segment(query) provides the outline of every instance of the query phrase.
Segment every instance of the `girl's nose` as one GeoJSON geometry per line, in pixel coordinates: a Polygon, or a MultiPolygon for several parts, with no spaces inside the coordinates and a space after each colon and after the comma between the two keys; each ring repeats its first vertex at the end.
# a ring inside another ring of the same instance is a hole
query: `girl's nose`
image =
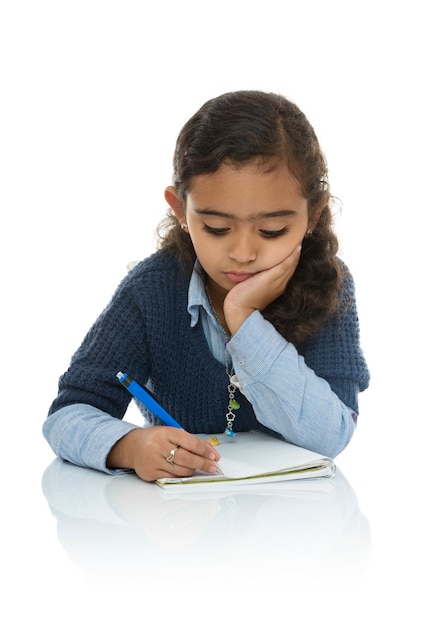
{"type": "Polygon", "coordinates": [[[256,251],[255,244],[252,237],[248,235],[240,235],[235,237],[230,248],[229,254],[230,258],[239,263],[247,263],[251,262],[255,260],[257,255],[256,251]]]}

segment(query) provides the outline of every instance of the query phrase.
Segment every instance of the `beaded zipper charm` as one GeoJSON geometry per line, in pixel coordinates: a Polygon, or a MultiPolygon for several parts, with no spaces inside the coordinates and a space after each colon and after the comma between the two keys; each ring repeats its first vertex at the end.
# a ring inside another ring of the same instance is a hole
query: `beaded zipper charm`
{"type": "MultiPolygon", "coordinates": [[[[230,382],[227,387],[229,400],[228,405],[228,410],[226,416],[227,423],[223,434],[227,441],[232,441],[235,436],[233,429],[233,423],[236,417],[234,411],[239,409],[240,405],[235,398],[236,384],[235,386],[231,380],[232,373],[231,375],[228,362],[227,344],[230,339],[228,332],[221,323],[215,310],[206,283],[206,293],[215,319],[225,337],[225,370],[230,382]]],[[[211,436],[208,440],[212,445],[216,446],[223,441],[222,436],[211,436]]]]}
{"type": "Polygon", "coordinates": [[[236,417],[234,411],[240,409],[240,404],[236,401],[235,396],[236,386],[230,381],[228,385],[228,394],[229,398],[228,411],[226,415],[227,425],[224,434],[228,437],[234,438],[235,434],[233,430],[233,423],[236,417]]]}
{"type": "MultiPolygon", "coordinates": [[[[233,440],[235,437],[235,433],[233,430],[233,423],[236,417],[234,412],[240,408],[240,405],[235,398],[236,387],[231,381],[228,385],[228,393],[229,399],[228,410],[226,416],[227,424],[223,435],[225,435],[225,440],[233,440]]],[[[212,445],[216,446],[223,442],[222,436],[214,436],[207,439],[212,445]]]]}

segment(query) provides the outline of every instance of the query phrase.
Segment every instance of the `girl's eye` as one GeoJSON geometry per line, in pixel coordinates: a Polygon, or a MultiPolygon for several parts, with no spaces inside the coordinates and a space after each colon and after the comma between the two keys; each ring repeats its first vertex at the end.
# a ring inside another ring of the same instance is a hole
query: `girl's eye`
{"type": "Polygon", "coordinates": [[[288,227],[284,227],[284,228],[277,230],[263,230],[265,229],[260,230],[261,235],[265,238],[276,238],[284,235],[289,231],[288,227]]]}
{"type": "MultiPolygon", "coordinates": [[[[289,228],[287,226],[283,228],[278,230],[269,230],[263,229],[259,230],[260,235],[264,238],[269,239],[277,238],[284,235],[288,232],[289,228]]],[[[203,225],[203,230],[209,234],[216,236],[222,236],[226,234],[231,230],[227,227],[212,227],[206,224],[203,225]]]]}
{"type": "Polygon", "coordinates": [[[229,228],[215,228],[211,227],[206,224],[203,225],[203,230],[208,233],[217,236],[221,236],[226,234],[229,230],[229,228]]]}

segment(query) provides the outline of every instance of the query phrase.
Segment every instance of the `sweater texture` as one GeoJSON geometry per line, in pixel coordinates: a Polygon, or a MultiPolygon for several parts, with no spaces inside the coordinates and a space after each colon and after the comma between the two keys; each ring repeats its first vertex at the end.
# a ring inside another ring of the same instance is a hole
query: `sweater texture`
{"type": "MultiPolygon", "coordinates": [[[[159,251],[135,266],[119,285],[111,301],[88,332],[82,344],[73,357],[69,368],[59,381],[59,394],[50,408],[49,415],[65,406],[78,403],[91,405],[122,420],[132,396],[119,382],[116,376],[118,371],[123,371],[151,389],[159,402],[186,430],[192,433],[222,431],[228,404],[228,378],[224,365],[214,358],[209,348],[201,324],[191,327],[187,304],[190,276],[169,251],[159,251]]],[[[305,362],[319,377],[324,378],[342,401],[354,411],[358,410],[357,393],[368,386],[369,374],[359,341],[359,325],[355,302],[353,280],[347,269],[342,291],[342,305],[337,315],[327,323],[319,333],[305,342],[299,351],[305,362]]],[[[240,405],[234,425],[235,432],[257,429],[267,430],[256,419],[252,406],[242,393],[236,391],[240,405]]],[[[144,407],[139,406],[149,424],[159,423],[144,407]]]]}

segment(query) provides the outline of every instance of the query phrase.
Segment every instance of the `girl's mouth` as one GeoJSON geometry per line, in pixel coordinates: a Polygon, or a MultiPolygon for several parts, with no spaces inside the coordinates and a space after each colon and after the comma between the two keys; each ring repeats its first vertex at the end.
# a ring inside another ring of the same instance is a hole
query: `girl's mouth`
{"type": "Polygon", "coordinates": [[[225,272],[225,277],[232,282],[237,283],[242,282],[246,280],[254,275],[254,273],[232,272],[225,272]]]}

